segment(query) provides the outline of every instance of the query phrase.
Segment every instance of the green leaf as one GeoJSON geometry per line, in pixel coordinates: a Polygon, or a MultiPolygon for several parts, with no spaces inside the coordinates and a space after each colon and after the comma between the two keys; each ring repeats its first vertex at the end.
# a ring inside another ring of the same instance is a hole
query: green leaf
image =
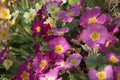
{"type": "Polygon", "coordinates": [[[87,76],[76,73],[71,74],[69,76],[70,80],[87,80],[87,76]]]}
{"type": "Polygon", "coordinates": [[[97,4],[96,0],[86,0],[86,5],[89,7],[95,7],[97,4]]]}
{"type": "Polygon", "coordinates": [[[50,49],[46,46],[40,46],[40,50],[43,51],[50,51],[50,49]]]}
{"type": "Polygon", "coordinates": [[[73,5],[75,2],[79,4],[80,4],[80,0],[68,0],[69,5],[73,5]]]}
{"type": "Polygon", "coordinates": [[[3,23],[3,21],[0,21],[0,27],[3,23]]]}
{"type": "Polygon", "coordinates": [[[36,3],[35,6],[36,10],[38,10],[43,6],[38,3],[36,3]]]}
{"type": "Polygon", "coordinates": [[[104,67],[106,63],[105,56],[106,55],[100,54],[99,56],[93,55],[91,55],[87,61],[86,62],[86,63],[89,69],[90,68],[95,68],[93,69],[97,68],[98,70],[102,70],[104,67]]]}

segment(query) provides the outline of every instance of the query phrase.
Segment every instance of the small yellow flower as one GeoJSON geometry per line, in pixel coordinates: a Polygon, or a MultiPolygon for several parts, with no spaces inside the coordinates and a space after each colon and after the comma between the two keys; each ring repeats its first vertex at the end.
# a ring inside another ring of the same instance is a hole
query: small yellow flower
{"type": "Polygon", "coordinates": [[[25,12],[23,16],[25,18],[25,22],[28,23],[32,21],[33,20],[34,20],[35,15],[36,17],[36,13],[35,9],[32,9],[32,8],[28,11],[30,12],[25,12]]]}
{"type": "Polygon", "coordinates": [[[0,18],[5,19],[10,19],[11,17],[10,10],[5,8],[3,8],[1,12],[1,17],[0,18]]]}
{"type": "Polygon", "coordinates": [[[7,71],[13,64],[13,61],[8,59],[5,59],[3,63],[3,64],[5,67],[7,71]]]}

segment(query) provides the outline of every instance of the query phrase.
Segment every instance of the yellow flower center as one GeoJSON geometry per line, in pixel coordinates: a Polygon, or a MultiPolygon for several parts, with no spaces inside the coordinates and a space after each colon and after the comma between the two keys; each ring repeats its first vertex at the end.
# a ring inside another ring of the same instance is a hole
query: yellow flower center
{"type": "Polygon", "coordinates": [[[31,64],[30,61],[27,65],[27,68],[30,69],[31,68],[31,64]]]}
{"type": "Polygon", "coordinates": [[[71,17],[74,16],[74,12],[70,12],[66,14],[67,17],[71,17]]]}
{"type": "Polygon", "coordinates": [[[54,16],[57,17],[58,17],[58,13],[55,13],[54,16]]]}
{"type": "Polygon", "coordinates": [[[3,64],[5,67],[7,71],[13,64],[13,62],[11,60],[7,59],[5,59],[3,63],[3,64]]]}
{"type": "Polygon", "coordinates": [[[1,0],[1,4],[2,3],[6,2],[6,0],[1,0]]]}
{"type": "Polygon", "coordinates": [[[62,53],[64,49],[63,49],[62,45],[57,45],[55,48],[55,53],[60,54],[62,53]]]}
{"type": "Polygon", "coordinates": [[[61,31],[60,32],[59,30],[58,35],[63,35],[65,33],[61,31]]]}
{"type": "Polygon", "coordinates": [[[55,10],[54,6],[52,9],[51,7],[51,11],[54,12],[55,10]]]}
{"type": "Polygon", "coordinates": [[[41,27],[39,25],[36,29],[38,33],[41,31],[41,27]]]}
{"type": "Polygon", "coordinates": [[[76,38],[78,39],[81,39],[82,37],[82,35],[80,34],[79,35],[78,34],[76,38]]]}
{"type": "Polygon", "coordinates": [[[65,62],[63,62],[65,61],[61,62],[61,67],[64,67],[65,66],[65,62]]]}
{"type": "Polygon", "coordinates": [[[106,78],[106,73],[102,71],[100,72],[98,72],[97,75],[98,79],[101,80],[105,80],[106,78]]]}
{"type": "Polygon", "coordinates": [[[90,18],[88,21],[88,24],[92,24],[97,22],[97,21],[96,17],[92,17],[94,18],[90,18]]]}
{"type": "Polygon", "coordinates": [[[42,60],[40,64],[40,68],[43,68],[41,69],[45,68],[45,67],[47,63],[45,60],[42,60]]]}
{"type": "Polygon", "coordinates": [[[8,35],[6,31],[2,31],[4,32],[1,32],[0,37],[3,38],[7,38],[7,34],[8,35]]]}
{"type": "Polygon", "coordinates": [[[4,11],[2,15],[2,18],[7,19],[8,19],[9,15],[8,11],[4,11]]]}
{"type": "Polygon", "coordinates": [[[54,26],[54,22],[52,21],[49,22],[49,23],[52,28],[54,26]]]}
{"type": "Polygon", "coordinates": [[[74,65],[78,62],[77,61],[76,59],[72,59],[70,63],[73,65],[74,65]]]}
{"type": "Polygon", "coordinates": [[[50,76],[49,80],[55,80],[55,78],[51,77],[50,76]]]}
{"type": "Polygon", "coordinates": [[[120,80],[120,73],[118,73],[117,76],[117,80],[120,80]]]}
{"type": "Polygon", "coordinates": [[[29,19],[32,19],[34,17],[32,13],[29,14],[29,19]]]}
{"type": "Polygon", "coordinates": [[[22,80],[29,80],[29,72],[28,74],[25,70],[21,76],[22,80]]]}
{"type": "Polygon", "coordinates": [[[52,35],[52,31],[49,29],[47,32],[48,37],[49,36],[52,35]]]}
{"type": "Polygon", "coordinates": [[[109,59],[110,62],[113,63],[117,63],[118,61],[118,60],[115,56],[111,56],[109,59]]]}
{"type": "Polygon", "coordinates": [[[90,36],[90,38],[94,41],[96,41],[100,39],[100,34],[95,31],[96,32],[93,32],[90,36]]]}

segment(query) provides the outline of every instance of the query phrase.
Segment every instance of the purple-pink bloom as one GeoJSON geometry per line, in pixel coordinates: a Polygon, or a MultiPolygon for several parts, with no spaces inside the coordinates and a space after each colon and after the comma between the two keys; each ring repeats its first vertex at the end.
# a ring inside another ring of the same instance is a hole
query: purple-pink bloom
{"type": "Polygon", "coordinates": [[[82,57],[79,53],[73,53],[73,54],[69,56],[65,62],[65,67],[67,68],[76,67],[80,64],[82,57]]]}
{"type": "Polygon", "coordinates": [[[0,53],[0,64],[3,62],[6,57],[7,53],[7,49],[5,48],[4,47],[0,53]]]}
{"type": "Polygon", "coordinates": [[[31,70],[24,69],[22,70],[21,68],[20,72],[17,73],[12,77],[16,80],[33,80],[33,71],[31,70]]]}
{"type": "Polygon", "coordinates": [[[120,80],[120,66],[116,67],[114,67],[113,70],[114,74],[113,72],[114,79],[112,80],[120,80]]]}
{"type": "Polygon", "coordinates": [[[107,65],[104,69],[100,71],[96,71],[95,69],[90,69],[88,73],[89,79],[92,80],[113,80],[113,70],[111,65],[107,65]]]}
{"type": "Polygon", "coordinates": [[[114,64],[119,62],[120,61],[118,56],[114,53],[111,52],[106,55],[106,59],[110,62],[114,64]]]}
{"type": "Polygon", "coordinates": [[[42,53],[40,53],[40,52],[36,54],[34,59],[33,60],[32,66],[35,72],[43,73],[44,71],[48,69],[48,63],[50,60],[48,55],[43,56],[42,53]]]}
{"type": "Polygon", "coordinates": [[[100,49],[101,52],[105,52],[108,48],[115,44],[117,41],[116,37],[110,34],[109,34],[107,39],[105,43],[100,45],[99,49],[100,49]]]}
{"type": "Polygon", "coordinates": [[[80,24],[81,26],[85,26],[85,27],[89,24],[97,23],[102,24],[103,24],[108,21],[108,16],[105,14],[101,14],[101,13],[100,9],[101,11],[100,7],[96,7],[94,8],[87,8],[86,12],[81,16],[80,20],[80,24]]]}
{"type": "Polygon", "coordinates": [[[59,18],[61,18],[63,22],[71,22],[72,21],[74,17],[79,16],[80,12],[80,6],[78,6],[80,5],[76,6],[72,8],[69,9],[71,10],[65,11],[60,11],[59,16],[59,18]]]}
{"type": "Polygon", "coordinates": [[[49,69],[51,70],[47,73],[46,74],[45,76],[47,80],[56,80],[58,76],[58,69],[54,68],[55,69],[49,69]]]}
{"type": "Polygon", "coordinates": [[[52,28],[51,30],[53,33],[53,35],[58,36],[64,35],[65,32],[66,34],[69,30],[69,28],[68,27],[65,27],[61,28],[52,28]]]}
{"type": "Polygon", "coordinates": [[[108,37],[108,32],[106,28],[102,25],[96,23],[96,24],[87,25],[89,26],[87,28],[83,30],[82,35],[82,39],[89,47],[96,48],[97,48],[101,45],[99,44],[104,44],[106,41],[108,37]]]}
{"type": "Polygon", "coordinates": [[[33,35],[31,36],[36,37],[38,34],[39,36],[43,34],[43,29],[44,25],[42,24],[37,20],[36,20],[32,26],[32,28],[31,28],[33,31],[33,35]]]}
{"type": "Polygon", "coordinates": [[[32,67],[32,60],[31,56],[27,56],[27,58],[22,65],[21,64],[20,70],[26,69],[30,70],[32,67]]]}
{"type": "Polygon", "coordinates": [[[62,55],[63,54],[70,49],[70,45],[67,40],[63,37],[58,37],[53,39],[48,42],[48,46],[51,50],[51,52],[52,54],[50,55],[54,55],[51,57],[56,57],[58,55],[62,55]]]}

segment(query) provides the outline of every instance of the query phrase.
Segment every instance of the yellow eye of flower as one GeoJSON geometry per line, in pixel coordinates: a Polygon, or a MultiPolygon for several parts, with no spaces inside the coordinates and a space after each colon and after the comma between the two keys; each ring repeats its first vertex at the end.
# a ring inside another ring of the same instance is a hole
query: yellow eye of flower
{"type": "Polygon", "coordinates": [[[51,77],[50,76],[49,80],[55,80],[55,78],[51,77]]]}
{"type": "Polygon", "coordinates": [[[29,80],[29,72],[28,74],[25,70],[21,76],[22,80],[29,80]]]}
{"type": "Polygon", "coordinates": [[[0,34],[2,38],[6,38],[7,36],[7,32],[5,30],[4,32],[0,32],[2,33],[0,34]]]}
{"type": "Polygon", "coordinates": [[[118,61],[118,60],[115,56],[111,56],[109,59],[110,62],[113,63],[117,63],[118,61]]]}
{"type": "Polygon", "coordinates": [[[52,35],[52,31],[50,30],[48,30],[47,33],[48,36],[52,35]]]}
{"type": "Polygon", "coordinates": [[[88,24],[92,24],[97,22],[97,21],[96,17],[92,17],[94,18],[90,18],[88,21],[88,24]]]}
{"type": "Polygon", "coordinates": [[[117,76],[117,80],[120,80],[120,73],[118,73],[117,76]]]}
{"type": "Polygon", "coordinates": [[[39,25],[36,29],[38,33],[41,31],[41,27],[39,25]]]}
{"type": "Polygon", "coordinates": [[[61,62],[61,67],[64,67],[65,66],[65,62],[63,62],[65,61],[61,62]]]}
{"type": "Polygon", "coordinates": [[[49,23],[52,28],[54,26],[54,22],[52,21],[49,22],[49,23]]]}
{"type": "Polygon", "coordinates": [[[71,62],[71,64],[75,65],[77,62],[77,60],[76,59],[72,59],[71,62]]]}
{"type": "Polygon", "coordinates": [[[3,64],[5,67],[7,71],[12,65],[13,63],[11,60],[7,59],[5,59],[3,63],[3,64]]]}
{"type": "Polygon", "coordinates": [[[63,35],[65,33],[61,31],[60,32],[59,30],[58,35],[63,35]]]}
{"type": "Polygon", "coordinates": [[[55,13],[54,16],[57,17],[58,17],[58,13],[55,13]]]}
{"type": "Polygon", "coordinates": [[[90,38],[94,41],[96,41],[100,39],[100,34],[95,31],[96,32],[93,32],[90,36],[90,38]]]}
{"type": "Polygon", "coordinates": [[[40,68],[43,68],[41,69],[45,68],[46,64],[47,64],[45,60],[42,60],[40,64],[40,68]]]}
{"type": "Polygon", "coordinates": [[[32,13],[29,14],[29,19],[32,19],[34,17],[32,13]]]}
{"type": "Polygon", "coordinates": [[[68,17],[70,17],[74,16],[74,12],[69,12],[69,13],[65,15],[68,17]]]}
{"type": "Polygon", "coordinates": [[[27,65],[27,68],[30,69],[31,68],[31,64],[30,61],[27,65]]]}
{"type": "Polygon", "coordinates": [[[55,48],[55,53],[60,54],[62,53],[64,49],[63,49],[62,45],[57,45],[55,48]]]}
{"type": "Polygon", "coordinates": [[[11,16],[8,9],[5,9],[2,13],[2,15],[1,15],[3,19],[10,19],[11,16]]]}
{"type": "Polygon", "coordinates": [[[51,11],[54,12],[55,10],[54,6],[53,8],[52,6],[51,11]]]}
{"type": "Polygon", "coordinates": [[[100,72],[98,72],[97,75],[98,79],[101,80],[105,80],[106,78],[106,73],[102,71],[100,72]]]}

